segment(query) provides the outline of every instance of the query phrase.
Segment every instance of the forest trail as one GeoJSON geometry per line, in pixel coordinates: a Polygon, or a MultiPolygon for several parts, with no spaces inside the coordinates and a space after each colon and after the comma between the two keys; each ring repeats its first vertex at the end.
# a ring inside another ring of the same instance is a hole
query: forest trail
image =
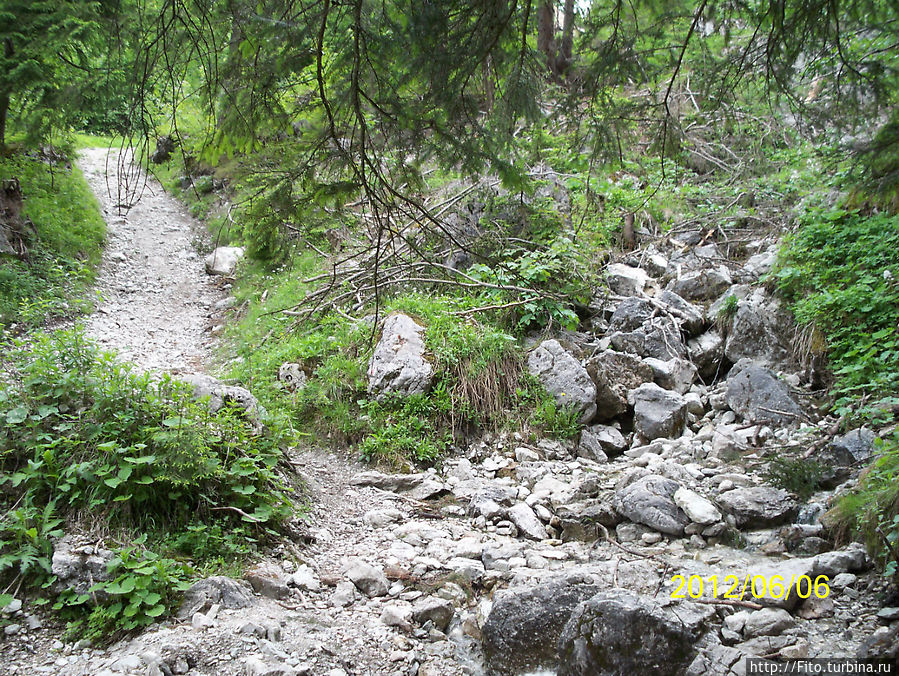
{"type": "MultiPolygon", "coordinates": [[[[183,204],[166,193],[153,177],[148,177],[139,201],[125,213],[117,209],[116,168],[119,164],[117,150],[93,148],[82,151],[77,162],[99,203],[108,227],[108,240],[96,286],[99,297],[97,311],[86,321],[87,333],[105,348],[116,350],[122,359],[132,361],[142,369],[177,373],[203,371],[208,360],[211,341],[209,319],[213,304],[221,297],[214,281],[205,274],[202,257],[195,244],[206,237],[203,226],[190,216],[183,204]]],[[[143,183],[145,176],[141,171],[138,180],[143,183]]]]}

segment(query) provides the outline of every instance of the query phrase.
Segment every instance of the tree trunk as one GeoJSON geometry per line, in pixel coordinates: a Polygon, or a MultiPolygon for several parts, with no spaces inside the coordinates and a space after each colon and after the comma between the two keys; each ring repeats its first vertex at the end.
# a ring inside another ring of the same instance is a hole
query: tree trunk
{"type": "Polygon", "coordinates": [[[555,22],[553,2],[548,2],[544,0],[540,3],[537,13],[538,28],[537,39],[537,44],[538,50],[544,54],[551,71],[555,74],[556,60],[557,55],[555,41],[555,22]]]}
{"type": "Polygon", "coordinates": [[[484,82],[485,97],[485,101],[488,112],[492,110],[494,106],[495,90],[492,74],[492,58],[488,55],[482,64],[482,70],[484,82]]]}
{"type": "Polygon", "coordinates": [[[5,137],[8,112],[10,101],[9,93],[3,92],[0,96],[0,148],[5,147],[5,137]]]}
{"type": "MultiPolygon", "coordinates": [[[[5,147],[5,138],[10,100],[11,95],[9,90],[5,90],[0,93],[0,147],[5,147]]],[[[7,60],[11,58],[14,54],[14,49],[12,41],[9,37],[4,40],[4,55],[7,60]]]]}
{"type": "Polygon", "coordinates": [[[622,234],[622,248],[629,251],[634,249],[636,246],[636,242],[634,226],[635,217],[633,213],[629,212],[624,215],[624,222],[622,234]]]}
{"type": "Polygon", "coordinates": [[[561,46],[556,68],[559,73],[564,73],[570,65],[572,60],[573,38],[575,11],[574,0],[566,0],[564,10],[561,46]]]}

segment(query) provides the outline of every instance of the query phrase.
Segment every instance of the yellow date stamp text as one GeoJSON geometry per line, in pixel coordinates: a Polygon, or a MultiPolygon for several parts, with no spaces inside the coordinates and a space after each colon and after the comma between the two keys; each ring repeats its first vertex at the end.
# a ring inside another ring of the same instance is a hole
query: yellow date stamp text
{"type": "Polygon", "coordinates": [[[769,576],[746,574],[745,576],[727,575],[719,579],[718,575],[705,576],[695,575],[686,576],[678,574],[672,577],[671,582],[675,587],[670,596],[674,599],[699,599],[705,597],[728,600],[747,601],[753,599],[784,599],[794,593],[803,600],[813,596],[825,600],[830,595],[829,578],[824,575],[813,577],[807,575],[793,576],[788,579],[780,575],[769,576]]]}

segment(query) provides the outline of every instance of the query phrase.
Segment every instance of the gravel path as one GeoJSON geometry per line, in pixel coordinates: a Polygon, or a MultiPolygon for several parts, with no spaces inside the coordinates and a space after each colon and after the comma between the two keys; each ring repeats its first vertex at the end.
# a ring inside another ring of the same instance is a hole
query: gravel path
{"type": "Polygon", "coordinates": [[[213,304],[222,297],[214,281],[205,274],[202,258],[195,245],[204,243],[206,234],[201,224],[191,217],[183,205],[165,192],[155,179],[149,178],[140,201],[123,216],[118,213],[114,175],[107,182],[107,166],[112,173],[117,165],[117,152],[95,147],[82,152],[77,162],[99,202],[108,225],[108,241],[96,287],[100,299],[97,311],[86,322],[88,333],[104,347],[115,349],[123,359],[132,361],[145,370],[177,372],[200,372],[208,361],[211,340],[209,319],[213,304]]]}

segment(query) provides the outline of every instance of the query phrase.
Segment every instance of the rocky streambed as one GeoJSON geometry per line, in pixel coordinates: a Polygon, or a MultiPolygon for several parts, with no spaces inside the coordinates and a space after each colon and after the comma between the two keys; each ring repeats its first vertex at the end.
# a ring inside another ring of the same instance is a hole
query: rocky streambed
{"type": "MultiPolygon", "coordinates": [[[[3,639],[2,669],[11,674],[381,675],[658,673],[663,674],[744,674],[747,658],[897,657],[899,609],[889,606],[883,581],[860,544],[836,544],[825,522],[835,496],[849,489],[876,452],[873,430],[833,434],[834,422],[814,407],[815,372],[794,362],[793,328],[784,310],[759,281],[773,263],[776,241],[759,236],[737,260],[727,247],[703,241],[701,232],[680,232],[608,267],[609,291],[596,295],[589,331],[561,333],[531,344],[527,367],[561,403],[575,405],[585,428],[576,440],[557,441],[511,432],[468,441],[434,467],[414,475],[377,472],[339,451],[292,449],[290,460],[309,482],[310,510],[305,536],[272,551],[242,579],[212,578],[195,584],[176,617],[105,649],[59,642],[60,626],[29,607],[9,611],[18,628],[3,639]],[[824,469],[820,491],[801,501],[769,469],[770,459],[787,453],[818,462],[824,469]],[[827,587],[796,586],[825,578],[827,587]]],[[[422,391],[431,378],[418,324],[410,317],[393,316],[369,369],[374,391],[422,391]]],[[[54,560],[74,582],[107,556],[99,544],[68,539],[58,545],[54,560]]],[[[210,294],[196,320],[204,322],[222,310],[210,294]]],[[[293,387],[303,387],[299,370],[286,363],[281,371],[293,387]]],[[[163,227],[163,218],[141,222],[132,211],[134,228],[163,227]]]]}

